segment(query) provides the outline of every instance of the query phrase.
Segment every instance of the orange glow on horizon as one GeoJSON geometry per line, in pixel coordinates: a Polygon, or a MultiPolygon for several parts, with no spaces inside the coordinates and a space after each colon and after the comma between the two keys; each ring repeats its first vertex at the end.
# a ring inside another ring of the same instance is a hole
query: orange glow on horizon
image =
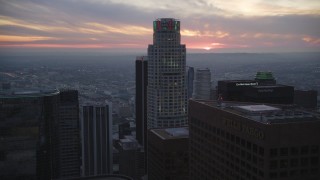
{"type": "Polygon", "coordinates": [[[0,35],[0,42],[28,42],[44,40],[57,40],[58,38],[49,37],[37,36],[18,36],[4,35],[0,35]]]}
{"type": "Polygon", "coordinates": [[[3,45],[0,45],[0,49],[2,47],[8,47],[27,48],[67,48],[84,49],[105,48],[144,48],[146,47],[141,47],[136,44],[96,44],[7,44],[3,45]]]}

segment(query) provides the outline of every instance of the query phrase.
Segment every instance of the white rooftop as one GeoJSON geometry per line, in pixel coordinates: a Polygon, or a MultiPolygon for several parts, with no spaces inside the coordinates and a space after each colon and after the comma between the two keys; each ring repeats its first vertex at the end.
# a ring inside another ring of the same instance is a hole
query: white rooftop
{"type": "Polygon", "coordinates": [[[246,105],[244,106],[235,106],[238,108],[242,110],[248,111],[251,112],[257,112],[272,111],[278,111],[282,109],[280,109],[275,107],[264,105],[246,105]]]}
{"type": "Polygon", "coordinates": [[[188,129],[184,128],[168,128],[164,130],[170,135],[175,137],[180,136],[188,136],[189,134],[189,133],[188,129]]]}

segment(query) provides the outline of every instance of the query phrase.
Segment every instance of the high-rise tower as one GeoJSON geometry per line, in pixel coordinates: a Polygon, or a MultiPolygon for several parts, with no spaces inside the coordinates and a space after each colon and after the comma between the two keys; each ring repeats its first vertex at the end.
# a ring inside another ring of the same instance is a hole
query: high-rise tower
{"type": "Polygon", "coordinates": [[[136,138],[139,143],[144,146],[146,145],[147,127],[147,87],[148,83],[147,74],[148,61],[146,56],[140,56],[142,57],[137,57],[135,62],[136,74],[136,100],[135,98],[136,104],[136,138]]]}
{"type": "Polygon", "coordinates": [[[82,149],[82,157],[83,165],[82,163],[83,172],[82,176],[92,176],[101,175],[112,174],[112,164],[113,160],[112,151],[113,150],[112,145],[112,103],[96,102],[88,102],[83,104],[81,110],[81,117],[82,149]]]}
{"type": "Polygon", "coordinates": [[[55,145],[55,152],[57,156],[54,161],[58,161],[58,165],[55,168],[56,177],[62,178],[69,178],[80,177],[80,169],[81,161],[80,157],[81,155],[80,132],[79,104],[78,95],[78,90],[61,90],[60,93],[59,118],[59,120],[56,124],[55,135],[57,138],[55,145]]]}
{"type": "Polygon", "coordinates": [[[147,107],[148,128],[174,127],[178,127],[187,125],[187,95],[185,79],[186,63],[186,46],[181,44],[180,27],[180,21],[172,18],[162,18],[154,21],[153,26],[154,31],[153,38],[153,44],[148,46],[148,78],[147,99],[148,109],[147,107]]]}
{"type": "Polygon", "coordinates": [[[80,168],[81,164],[80,157],[80,148],[79,127],[78,92],[75,90],[67,90],[61,91],[54,89],[9,90],[0,91],[0,179],[57,179],[76,178],[80,176],[80,168]]]}
{"type": "Polygon", "coordinates": [[[194,86],[193,97],[194,99],[198,99],[209,100],[210,98],[211,79],[211,74],[210,69],[206,68],[207,69],[197,69],[195,75],[194,86]]]}
{"type": "Polygon", "coordinates": [[[194,80],[194,67],[188,67],[187,74],[187,85],[188,99],[192,98],[193,93],[194,89],[194,84],[193,86],[194,80]]]}

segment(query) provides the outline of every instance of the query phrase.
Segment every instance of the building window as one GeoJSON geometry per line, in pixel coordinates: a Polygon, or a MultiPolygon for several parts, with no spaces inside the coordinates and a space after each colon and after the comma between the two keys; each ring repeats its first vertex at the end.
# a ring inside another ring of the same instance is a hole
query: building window
{"type": "Polygon", "coordinates": [[[283,156],[288,156],[288,148],[281,148],[280,151],[280,155],[283,156]]]}
{"type": "Polygon", "coordinates": [[[310,159],[306,158],[301,158],[301,166],[303,167],[307,167],[308,165],[308,160],[310,159]]]}
{"type": "Polygon", "coordinates": [[[259,176],[264,177],[264,173],[261,171],[259,171],[259,176]]]}
{"type": "Polygon", "coordinates": [[[301,175],[305,175],[308,174],[308,169],[301,169],[300,172],[301,175]]]}
{"type": "Polygon", "coordinates": [[[256,153],[257,153],[257,145],[255,144],[253,144],[253,152],[256,153]]]}
{"type": "Polygon", "coordinates": [[[310,169],[311,174],[316,175],[314,174],[318,174],[319,170],[318,168],[312,168],[314,169],[310,169]]]}
{"type": "Polygon", "coordinates": [[[308,146],[303,146],[301,149],[301,154],[304,154],[302,155],[307,154],[308,154],[309,150],[308,146]]]}
{"type": "Polygon", "coordinates": [[[281,172],[280,173],[280,177],[287,177],[288,176],[288,172],[287,171],[283,171],[281,172]]]}
{"type": "Polygon", "coordinates": [[[240,145],[238,144],[240,144],[240,139],[237,135],[236,138],[236,144],[240,145]]]}
{"type": "Polygon", "coordinates": [[[245,147],[245,143],[246,144],[244,139],[241,139],[241,146],[244,147],[245,147]]]}
{"type": "Polygon", "coordinates": [[[310,150],[312,154],[319,153],[319,147],[315,145],[313,146],[311,146],[310,150]]]}
{"type": "Polygon", "coordinates": [[[299,155],[299,149],[296,147],[291,147],[290,152],[291,150],[291,155],[299,155]]]}
{"type": "Polygon", "coordinates": [[[275,172],[273,172],[269,174],[269,176],[271,179],[276,178],[277,178],[277,173],[275,172]]]}
{"type": "Polygon", "coordinates": [[[290,166],[293,167],[297,167],[299,164],[299,160],[295,158],[296,159],[291,159],[290,162],[290,166]]]}
{"type": "Polygon", "coordinates": [[[313,166],[318,166],[319,164],[319,158],[317,157],[311,157],[310,160],[310,164],[313,166]]]}
{"type": "Polygon", "coordinates": [[[270,162],[269,168],[272,169],[277,169],[278,167],[278,161],[274,160],[270,162]]]}
{"type": "Polygon", "coordinates": [[[247,140],[247,149],[250,150],[251,150],[251,142],[248,142],[247,140]]]}
{"type": "Polygon", "coordinates": [[[280,160],[280,168],[287,168],[288,166],[288,160],[286,159],[282,160],[280,160]]]}
{"type": "Polygon", "coordinates": [[[264,156],[264,151],[263,147],[259,147],[259,154],[262,156],[264,156]]]}
{"type": "Polygon", "coordinates": [[[272,149],[270,149],[270,155],[271,159],[272,157],[276,157],[278,154],[278,149],[274,148],[272,149]]]}
{"type": "Polygon", "coordinates": [[[297,176],[299,174],[298,170],[291,170],[290,173],[291,178],[293,176],[297,176]]]}

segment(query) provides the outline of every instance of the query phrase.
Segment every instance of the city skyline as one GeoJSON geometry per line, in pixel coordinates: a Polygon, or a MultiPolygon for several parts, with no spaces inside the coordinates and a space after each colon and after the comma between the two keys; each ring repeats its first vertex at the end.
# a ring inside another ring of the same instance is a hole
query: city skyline
{"type": "Polygon", "coordinates": [[[166,0],[159,2],[138,0],[134,1],[106,1],[98,0],[89,2],[80,0],[76,1],[40,1],[36,0],[24,1],[1,1],[0,14],[0,50],[6,52],[30,49],[39,50],[65,49],[69,50],[76,49],[100,50],[110,52],[120,52],[124,49],[133,52],[145,52],[145,45],[152,43],[152,27],[149,22],[162,17],[173,17],[182,21],[181,38],[182,43],[187,45],[188,52],[304,52],[319,51],[320,43],[320,31],[317,27],[320,22],[320,2],[315,0],[304,1],[300,0],[290,1],[283,0],[275,2],[247,0],[239,4],[235,1],[183,1],[173,4],[166,0]]]}

